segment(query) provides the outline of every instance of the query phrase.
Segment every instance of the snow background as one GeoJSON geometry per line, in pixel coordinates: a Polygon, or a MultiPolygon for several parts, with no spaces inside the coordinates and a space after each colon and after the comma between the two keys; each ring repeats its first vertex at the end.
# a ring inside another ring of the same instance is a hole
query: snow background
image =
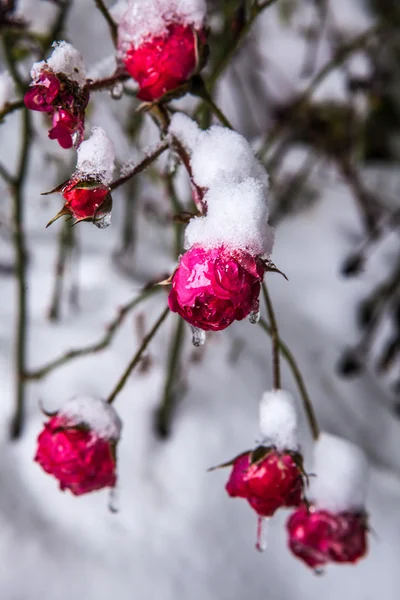
{"type": "MultiPolygon", "coordinates": [[[[12,410],[12,341],[15,312],[15,283],[11,277],[1,277],[0,314],[0,376],[2,396],[0,407],[0,596],[2,600],[65,600],[73,598],[104,600],[112,596],[120,600],[137,599],[239,600],[249,596],[256,600],[307,600],[351,597],[355,600],[396,599],[400,583],[398,560],[400,544],[400,422],[395,418],[387,381],[378,380],[371,371],[358,380],[340,380],[335,374],[335,365],[344,347],[358,339],[354,315],[357,303],[387,272],[398,240],[392,235],[372,257],[365,272],[355,280],[344,280],[339,273],[340,263],[361,237],[360,219],[348,190],[327,166],[314,172],[313,179],[321,200],[303,213],[286,219],[277,229],[273,260],[289,277],[289,283],[275,273],[268,276],[282,336],[298,360],[323,428],[361,445],[372,464],[367,503],[372,528],[369,556],[357,566],[332,566],[319,578],[288,553],[284,525],[287,515],[284,510],[271,521],[268,552],[260,554],[254,550],[256,518],[244,501],[228,499],[224,487],[228,472],[206,473],[206,469],[252,446],[258,435],[258,403],[262,393],[271,386],[270,342],[260,328],[247,322],[237,323],[224,332],[209,336],[204,349],[192,350],[187,330],[185,351],[187,358],[200,352],[199,362],[188,361],[187,392],[177,410],[170,439],[161,442],[153,434],[153,415],[161,394],[170,332],[177,318],[171,314],[149,349],[153,365],[147,374],[134,373],[115,405],[125,425],[118,451],[119,465],[118,514],[108,512],[108,492],[101,492],[77,499],[58,490],[55,480],[45,475],[32,460],[43,417],[37,405],[40,399],[50,411],[78,393],[106,397],[139,344],[131,314],[108,350],[61,367],[44,380],[29,385],[27,426],[23,438],[13,445],[7,439],[7,429],[12,410]]],[[[78,230],[81,257],[79,263],[80,311],[76,312],[64,304],[61,322],[51,325],[45,316],[50,302],[59,222],[46,231],[43,226],[60,207],[60,197],[40,198],[40,191],[51,189],[61,178],[56,162],[42,151],[57,152],[44,131],[37,144],[31,165],[26,209],[31,254],[28,286],[30,323],[29,364],[34,369],[65,350],[98,340],[117,310],[151,277],[173,267],[171,233],[149,221],[139,209],[138,246],[130,266],[135,277],[122,276],[112,259],[123,219],[120,195],[114,194],[113,225],[104,232],[84,223],[78,230]]],[[[87,66],[107,55],[107,29],[90,0],[80,0],[72,11],[69,30],[71,41],[82,51],[87,66]]],[[[293,82],[297,39],[281,28],[272,10],[266,12],[255,31],[252,44],[273,30],[270,48],[286,79],[293,82]]],[[[123,101],[113,104],[105,93],[98,96],[87,129],[97,123],[106,129],[115,144],[120,162],[134,154],[122,137],[117,116],[123,101]]],[[[0,158],[11,166],[17,151],[18,115],[12,115],[0,130],[0,158]]],[[[240,120],[233,108],[232,84],[229,73],[218,98],[240,132],[251,133],[252,125],[240,120]]],[[[368,24],[355,9],[356,1],[334,3],[343,21],[361,30],[368,24]]],[[[144,305],[147,330],[165,306],[166,297],[162,291],[144,305]]],[[[162,204],[168,201],[157,186],[139,183],[142,195],[162,204]]],[[[300,414],[300,438],[310,466],[311,443],[304,419],[300,414]]],[[[30,7],[39,23],[53,7],[37,0],[31,0],[30,7]]],[[[74,155],[61,150],[62,169],[68,174],[74,167],[74,155]]],[[[390,191],[399,189],[397,174],[386,172],[384,181],[390,191]]],[[[0,237],[0,255],[5,262],[12,255],[7,239],[0,237]]],[[[286,368],[283,372],[285,387],[298,399],[292,376],[286,368]]],[[[1,186],[1,218],[7,215],[6,193],[1,186]]],[[[147,143],[153,142],[154,130],[149,126],[143,134],[147,143]]],[[[381,186],[374,170],[370,171],[371,185],[381,186]]],[[[244,53],[238,58],[238,70],[244,65],[244,53]]]]}

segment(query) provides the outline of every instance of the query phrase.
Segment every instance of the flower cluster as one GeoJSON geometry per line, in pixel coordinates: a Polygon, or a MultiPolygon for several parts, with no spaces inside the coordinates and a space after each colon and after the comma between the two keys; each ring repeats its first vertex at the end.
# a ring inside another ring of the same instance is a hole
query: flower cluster
{"type": "Polygon", "coordinates": [[[204,214],[191,220],[185,231],[185,247],[187,251],[182,257],[172,279],[172,287],[169,297],[169,307],[178,313],[191,325],[202,330],[223,330],[235,320],[240,320],[251,314],[253,321],[257,320],[260,285],[263,278],[265,261],[272,249],[273,237],[268,224],[268,209],[266,197],[268,186],[267,174],[255,157],[247,141],[241,135],[222,127],[214,126],[202,133],[188,118],[176,115],[171,121],[170,132],[189,152],[193,187],[196,192],[195,201],[204,214]]]}
{"type": "Polygon", "coordinates": [[[38,437],[38,445],[35,459],[46,472],[54,476],[59,482],[61,490],[69,489],[74,495],[81,495],[107,487],[114,487],[116,483],[116,446],[119,440],[121,431],[121,421],[113,408],[101,400],[85,397],[69,400],[56,415],[51,417],[38,437]]]}
{"type": "Polygon", "coordinates": [[[204,23],[206,6],[204,0],[187,0],[180,2],[173,0],[156,0],[145,5],[138,0],[131,0],[119,18],[118,37],[119,53],[129,74],[139,83],[138,97],[145,101],[155,101],[184,84],[190,77],[201,69],[204,63],[206,38],[204,23]]]}
{"type": "Polygon", "coordinates": [[[46,113],[52,118],[52,125],[48,134],[50,139],[56,139],[62,148],[69,149],[72,145],[79,146],[83,138],[84,128],[85,110],[89,100],[89,93],[86,85],[85,70],[82,57],[74,47],[64,41],[56,45],[52,54],[47,61],[42,61],[34,64],[31,70],[32,83],[24,98],[25,105],[28,109],[46,113]]]}

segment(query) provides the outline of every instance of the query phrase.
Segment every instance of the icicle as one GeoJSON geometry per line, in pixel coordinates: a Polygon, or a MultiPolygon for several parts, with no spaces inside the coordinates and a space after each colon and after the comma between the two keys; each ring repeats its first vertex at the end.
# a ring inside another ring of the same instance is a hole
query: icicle
{"type": "Polygon", "coordinates": [[[110,91],[110,94],[113,100],[120,100],[122,97],[124,89],[123,84],[122,82],[117,82],[112,88],[110,91]]]}
{"type": "Polygon", "coordinates": [[[256,549],[260,552],[264,552],[267,548],[267,534],[270,518],[266,517],[258,516],[257,527],[257,534],[256,549]]]}
{"type": "Polygon", "coordinates": [[[205,331],[199,328],[195,327],[191,325],[190,327],[192,332],[192,343],[195,347],[199,347],[203,345],[204,345],[206,337],[205,331]]]}
{"type": "Polygon", "coordinates": [[[256,324],[259,322],[260,318],[260,305],[258,297],[254,302],[253,305],[251,312],[249,314],[248,318],[250,323],[252,324],[256,324]]]}
{"type": "Polygon", "coordinates": [[[111,513],[115,514],[119,512],[119,500],[118,493],[116,487],[112,487],[114,488],[110,488],[109,493],[108,508],[111,513]]]}

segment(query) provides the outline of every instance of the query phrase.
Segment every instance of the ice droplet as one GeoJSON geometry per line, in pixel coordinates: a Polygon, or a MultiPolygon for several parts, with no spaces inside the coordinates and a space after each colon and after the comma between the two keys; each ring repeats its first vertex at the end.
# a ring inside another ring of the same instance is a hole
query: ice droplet
{"type": "Polygon", "coordinates": [[[100,229],[104,229],[111,225],[111,212],[103,215],[94,221],[94,224],[100,229]]]}
{"type": "Polygon", "coordinates": [[[109,493],[108,508],[111,513],[115,514],[119,512],[119,500],[118,493],[116,487],[112,487],[111,489],[110,487],[109,493]]]}
{"type": "Polygon", "coordinates": [[[260,305],[258,297],[254,302],[253,305],[251,312],[249,314],[248,318],[250,323],[252,324],[256,324],[259,322],[260,318],[260,305]]]}
{"type": "Polygon", "coordinates": [[[174,175],[176,171],[179,163],[179,159],[177,153],[172,150],[168,151],[166,171],[168,175],[174,175]]]}
{"type": "Polygon", "coordinates": [[[254,310],[250,312],[248,318],[250,323],[252,324],[256,324],[259,322],[260,318],[260,310],[258,309],[259,310],[254,310]]]}
{"type": "Polygon", "coordinates": [[[123,84],[122,82],[118,82],[111,88],[110,93],[112,99],[117,100],[121,99],[123,94],[124,89],[123,84]]]}
{"type": "Polygon", "coordinates": [[[267,548],[268,544],[267,543],[267,535],[270,518],[266,517],[258,516],[257,527],[257,534],[256,549],[260,552],[264,552],[267,548]]]}
{"type": "Polygon", "coordinates": [[[206,339],[206,335],[205,331],[199,328],[193,326],[189,326],[191,327],[192,335],[192,343],[195,347],[199,347],[203,345],[204,345],[206,339]]]}

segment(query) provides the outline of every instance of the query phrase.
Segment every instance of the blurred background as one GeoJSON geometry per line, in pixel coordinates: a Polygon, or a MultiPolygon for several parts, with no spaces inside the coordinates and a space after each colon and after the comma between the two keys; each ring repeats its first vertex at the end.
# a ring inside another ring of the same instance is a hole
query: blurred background
{"type": "MultiPolygon", "coordinates": [[[[125,426],[118,450],[119,483],[115,499],[103,491],[79,498],[59,491],[55,480],[45,475],[33,460],[36,439],[44,419],[38,403],[53,411],[77,393],[106,397],[167,300],[163,290],[129,314],[106,350],[71,361],[39,379],[16,385],[14,360],[21,295],[19,266],[16,262],[13,190],[0,176],[0,596],[2,600],[126,599],[202,599],[306,600],[351,597],[355,600],[396,599],[400,583],[398,560],[400,545],[400,174],[400,7],[396,0],[278,0],[255,16],[250,0],[209,1],[210,57],[203,76],[213,97],[239,132],[246,136],[269,172],[271,221],[277,232],[272,260],[289,278],[267,275],[282,337],[296,356],[323,429],[361,445],[370,460],[371,472],[367,505],[372,530],[369,555],[356,566],[330,566],[318,577],[290,554],[286,546],[285,510],[271,520],[266,553],[255,552],[256,517],[244,502],[231,500],[224,491],[227,471],[207,472],[207,468],[252,447],[257,437],[258,402],[263,391],[272,386],[270,341],[260,328],[243,321],[207,338],[204,348],[194,349],[186,328],[171,390],[166,391],[166,372],[177,316],[171,315],[115,404],[125,426]],[[16,397],[25,407],[21,431],[15,431],[16,397]]],[[[39,196],[69,177],[75,166],[75,154],[48,140],[43,114],[35,113],[30,143],[28,167],[21,190],[25,233],[26,369],[29,374],[72,348],[80,348],[99,341],[118,310],[149,281],[173,270],[182,226],[173,224],[172,193],[187,207],[191,192],[184,170],[171,168],[171,157],[165,157],[114,193],[113,225],[103,232],[86,222],[72,229],[60,221],[45,231],[45,225],[61,207],[60,196],[39,196]]],[[[107,25],[93,1],[2,0],[0,7],[0,72],[10,51],[24,80],[51,36],[70,41],[82,52],[89,76],[94,79],[111,74],[116,63],[107,25]]],[[[140,159],[158,136],[157,129],[149,117],[138,112],[132,83],[122,87],[92,94],[86,126],[101,125],[115,142],[118,164],[140,159]]],[[[17,167],[24,110],[14,110],[0,120],[0,164],[13,173],[17,167]]],[[[174,107],[196,117],[204,128],[215,122],[206,108],[191,96],[174,102],[174,107]]],[[[309,471],[311,442],[299,400],[302,443],[309,471]]],[[[284,369],[284,386],[298,396],[290,370],[284,369]]]]}

